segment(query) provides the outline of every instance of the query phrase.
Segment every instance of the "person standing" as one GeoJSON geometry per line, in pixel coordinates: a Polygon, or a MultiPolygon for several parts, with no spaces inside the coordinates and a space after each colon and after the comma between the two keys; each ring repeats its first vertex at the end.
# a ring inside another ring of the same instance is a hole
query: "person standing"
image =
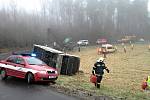
{"type": "Polygon", "coordinates": [[[131,50],[135,49],[134,48],[134,44],[131,44],[131,50]]]}
{"type": "Polygon", "coordinates": [[[150,46],[149,44],[148,49],[150,52],[150,46]]]}
{"type": "Polygon", "coordinates": [[[115,48],[115,51],[119,50],[118,49],[116,45],[114,48],[115,48]]]}
{"type": "Polygon", "coordinates": [[[80,44],[78,44],[78,51],[79,53],[81,49],[80,48],[80,44]]]}
{"type": "Polygon", "coordinates": [[[102,48],[98,47],[97,49],[97,53],[99,56],[102,52],[102,48]]]}
{"type": "Polygon", "coordinates": [[[127,51],[126,48],[126,46],[123,47],[124,53],[128,52],[127,51]]]}
{"type": "Polygon", "coordinates": [[[106,54],[107,54],[106,48],[102,48],[103,57],[106,58],[106,54]]]}
{"type": "Polygon", "coordinates": [[[147,76],[147,77],[142,84],[142,89],[145,90],[150,90],[150,76],[147,76]]]}
{"type": "Polygon", "coordinates": [[[104,68],[107,72],[108,73],[109,73],[109,69],[105,66],[104,59],[103,57],[100,57],[96,62],[94,65],[92,72],[92,74],[96,76],[97,78],[97,82],[96,80],[95,86],[98,88],[100,88],[100,86],[103,76],[104,72],[104,68]]]}
{"type": "Polygon", "coordinates": [[[124,47],[124,45],[126,44],[122,43],[122,47],[124,47]]]}

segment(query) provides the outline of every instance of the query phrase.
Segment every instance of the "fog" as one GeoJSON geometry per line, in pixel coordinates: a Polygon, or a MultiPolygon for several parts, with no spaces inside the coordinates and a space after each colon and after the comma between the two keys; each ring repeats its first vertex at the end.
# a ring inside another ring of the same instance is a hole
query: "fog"
{"type": "Polygon", "coordinates": [[[126,35],[135,35],[141,37],[145,39],[150,39],[150,14],[148,10],[148,0],[131,0],[133,1],[127,0],[39,0],[39,5],[31,5],[29,1],[30,6],[27,6],[27,8],[35,6],[35,9],[31,11],[19,6],[16,0],[10,0],[7,4],[7,6],[3,4],[0,5],[0,48],[9,47],[28,47],[34,44],[40,44],[44,45],[46,44],[51,45],[55,40],[61,46],[65,38],[71,38],[75,42],[81,39],[88,39],[91,43],[95,43],[96,39],[101,38],[106,38],[110,41],[115,41],[126,35]]]}

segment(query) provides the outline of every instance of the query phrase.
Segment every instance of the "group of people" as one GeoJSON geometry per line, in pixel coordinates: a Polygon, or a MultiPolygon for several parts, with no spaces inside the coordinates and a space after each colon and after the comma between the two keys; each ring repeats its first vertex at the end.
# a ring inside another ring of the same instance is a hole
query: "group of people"
{"type": "MultiPolygon", "coordinates": [[[[104,71],[104,70],[108,71],[106,72],[109,73],[109,70],[106,66],[104,62],[105,57],[106,59],[105,50],[101,48],[100,49],[98,48],[97,50],[98,54],[102,52],[103,51],[104,51],[103,55],[104,53],[104,56],[99,58],[94,65],[93,69],[92,70],[92,76],[95,77],[96,81],[94,82],[93,82],[97,88],[100,88],[100,85],[103,77],[104,71]]],[[[126,51],[126,46],[123,44],[122,44],[125,54],[127,50],[126,51]]],[[[131,50],[135,49],[134,48],[134,46],[131,42],[130,47],[131,45],[131,50]]],[[[115,47],[116,49],[118,48],[116,47],[115,47]]]]}
{"type": "MultiPolygon", "coordinates": [[[[95,84],[95,87],[100,88],[100,85],[103,78],[104,70],[108,71],[106,72],[109,73],[109,70],[106,66],[104,62],[105,57],[104,55],[104,58],[102,57],[99,58],[95,63],[92,70],[92,76],[95,77],[96,81],[92,82],[95,84]]],[[[146,76],[148,77],[143,81],[142,85],[142,89],[145,90],[150,90],[150,76],[146,76]]],[[[126,52],[126,47],[123,43],[122,45],[124,49],[125,54],[126,52]]],[[[134,45],[132,44],[130,44],[131,48],[132,51],[134,49],[134,45]]],[[[150,44],[148,47],[149,51],[150,49],[150,44]]]]}
{"type": "MultiPolygon", "coordinates": [[[[128,52],[127,51],[127,48],[123,42],[122,44],[124,53],[128,52]]],[[[135,49],[134,48],[134,43],[133,45],[130,41],[131,50],[135,49]]]]}

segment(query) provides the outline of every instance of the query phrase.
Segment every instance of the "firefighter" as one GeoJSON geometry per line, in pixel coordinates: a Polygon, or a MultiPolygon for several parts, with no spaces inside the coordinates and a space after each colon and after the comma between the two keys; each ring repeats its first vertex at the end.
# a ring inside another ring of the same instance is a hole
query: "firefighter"
{"type": "Polygon", "coordinates": [[[98,47],[97,50],[97,54],[100,55],[102,51],[101,48],[98,47]]]}
{"type": "Polygon", "coordinates": [[[150,76],[147,76],[146,80],[144,80],[144,82],[142,84],[142,89],[145,90],[150,90],[150,76]]]}
{"type": "Polygon", "coordinates": [[[148,48],[150,52],[150,44],[148,47],[148,48]]]}
{"type": "Polygon", "coordinates": [[[100,84],[103,77],[104,72],[104,68],[107,72],[108,73],[109,73],[109,69],[105,66],[104,59],[103,57],[100,57],[96,62],[94,65],[92,72],[93,75],[96,75],[97,79],[97,83],[96,81],[95,86],[98,88],[100,88],[100,84]]]}
{"type": "Polygon", "coordinates": [[[135,49],[134,48],[134,44],[131,44],[131,50],[135,49]]]}
{"type": "Polygon", "coordinates": [[[150,89],[150,76],[147,76],[146,83],[147,81],[147,89],[150,89]]]}
{"type": "Polygon", "coordinates": [[[106,52],[107,54],[106,48],[102,48],[103,57],[106,58],[106,52]]]}
{"type": "Polygon", "coordinates": [[[80,52],[81,51],[80,46],[80,44],[78,44],[78,52],[80,52]]]}
{"type": "Polygon", "coordinates": [[[116,45],[114,48],[115,48],[115,51],[119,50],[118,49],[116,45]]]}
{"type": "Polygon", "coordinates": [[[127,51],[126,48],[126,46],[123,47],[124,53],[128,52],[127,51]]]}

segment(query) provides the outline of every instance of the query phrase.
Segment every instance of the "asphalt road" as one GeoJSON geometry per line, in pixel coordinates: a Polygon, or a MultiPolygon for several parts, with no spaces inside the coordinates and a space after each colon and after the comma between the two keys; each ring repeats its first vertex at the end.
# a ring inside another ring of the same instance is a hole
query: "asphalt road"
{"type": "MultiPolygon", "coordinates": [[[[30,85],[27,84],[25,80],[11,77],[9,77],[6,81],[0,80],[0,100],[79,100],[79,99],[71,97],[55,92],[53,88],[51,88],[51,86],[43,84],[44,83],[37,83],[30,85]]],[[[8,56],[7,52],[6,54],[0,54],[0,59],[4,58],[8,56]]]]}

